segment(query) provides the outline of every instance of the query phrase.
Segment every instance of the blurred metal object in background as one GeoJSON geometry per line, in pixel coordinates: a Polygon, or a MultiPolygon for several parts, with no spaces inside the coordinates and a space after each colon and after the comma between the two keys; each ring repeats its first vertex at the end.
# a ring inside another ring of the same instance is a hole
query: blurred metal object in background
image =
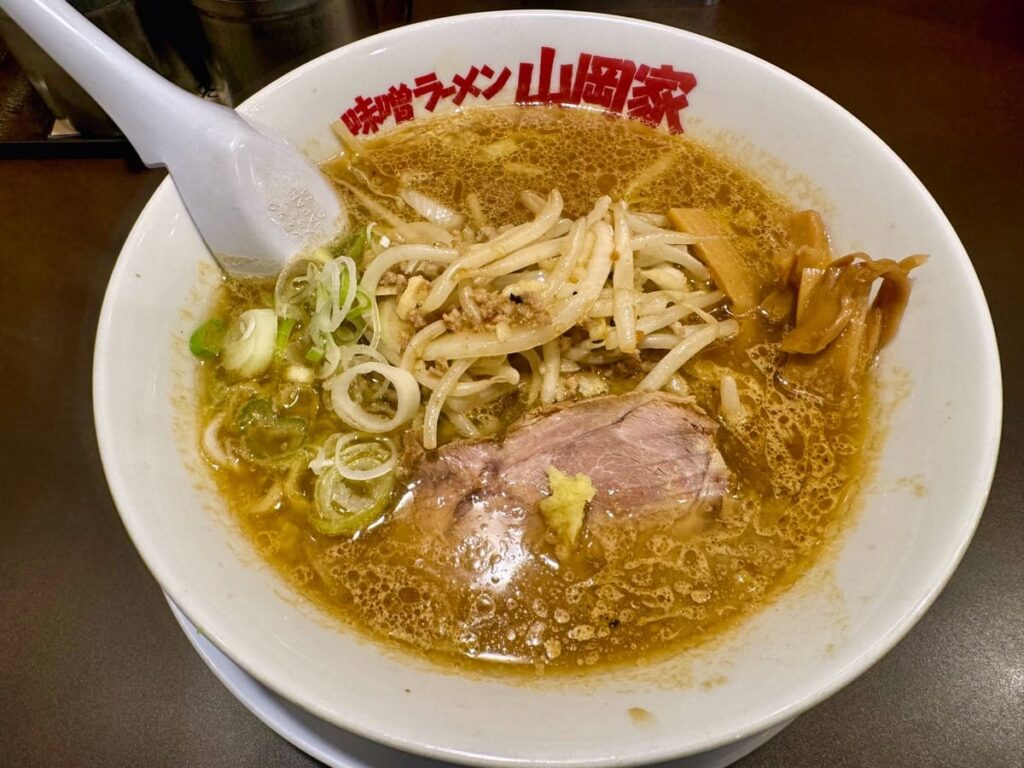
{"type": "Polygon", "coordinates": [[[210,50],[210,67],[215,86],[229,105],[236,105],[265,85],[299,65],[335,48],[384,28],[406,22],[409,4],[403,0],[256,0],[191,0],[199,14],[210,50]]]}
{"type": "Polygon", "coordinates": [[[159,63],[159,73],[181,87],[195,93],[203,93],[211,88],[211,79],[206,63],[207,47],[197,13],[189,0],[134,0],[139,15],[151,46],[159,63]]]}
{"type": "MultiPolygon", "coordinates": [[[[150,68],[185,88],[195,91],[209,79],[202,70],[202,55],[193,58],[200,66],[189,65],[180,53],[179,37],[172,37],[171,33],[181,29],[182,12],[193,14],[188,4],[167,0],[68,0],[71,4],[100,29],[150,68]]],[[[119,136],[118,128],[84,90],[71,78],[5,14],[0,10],[0,36],[50,110],[57,119],[69,121],[78,133],[95,137],[119,136]]],[[[202,40],[197,28],[192,47],[201,46],[202,40]]]]}

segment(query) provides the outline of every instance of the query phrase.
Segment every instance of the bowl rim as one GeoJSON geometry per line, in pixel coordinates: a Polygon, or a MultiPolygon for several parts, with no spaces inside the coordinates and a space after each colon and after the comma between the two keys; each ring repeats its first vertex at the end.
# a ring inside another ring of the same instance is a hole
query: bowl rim
{"type": "MultiPolygon", "coordinates": [[[[288,87],[293,80],[344,50],[372,49],[384,40],[395,41],[428,28],[436,30],[476,21],[485,23],[513,19],[591,18],[621,24],[625,31],[644,28],[666,31],[744,60],[784,80],[813,99],[818,108],[832,112],[874,146],[912,186],[933,215],[954,257],[963,262],[971,279],[965,287],[969,306],[977,322],[985,363],[976,396],[986,404],[985,446],[970,481],[971,508],[965,511],[956,550],[924,594],[842,668],[809,680],[790,692],[788,703],[731,729],[694,739],[686,745],[634,752],[627,756],[610,756],[597,759],[533,760],[470,752],[398,736],[316,703],[241,648],[229,649],[216,631],[209,634],[211,641],[246,672],[278,694],[316,716],[372,740],[417,755],[464,764],[496,766],[522,765],[609,766],[645,764],[699,754],[766,730],[795,717],[836,693],[870,668],[897,644],[926,612],[949,581],[963,557],[984,510],[996,468],[1002,428],[1002,384],[999,354],[991,315],[978,277],[957,233],[933,197],[905,162],[856,116],[815,88],[779,67],[745,51],[696,33],[667,25],[611,14],[558,10],[511,10],[464,14],[428,20],[384,31],[323,54],[276,79],[237,107],[245,115],[261,98],[288,87]]],[[[216,616],[200,595],[179,584],[176,574],[162,567],[164,562],[147,551],[141,517],[121,511],[131,509],[127,487],[130,483],[119,466],[108,405],[113,405],[107,386],[104,361],[111,355],[110,341],[118,286],[126,280],[129,269],[123,256],[135,248],[154,200],[170,192],[170,175],[160,183],[138,217],[122,247],[108,283],[99,318],[93,360],[93,405],[98,447],[110,491],[126,531],[160,587],[194,624],[205,628],[217,625],[216,616]]]]}

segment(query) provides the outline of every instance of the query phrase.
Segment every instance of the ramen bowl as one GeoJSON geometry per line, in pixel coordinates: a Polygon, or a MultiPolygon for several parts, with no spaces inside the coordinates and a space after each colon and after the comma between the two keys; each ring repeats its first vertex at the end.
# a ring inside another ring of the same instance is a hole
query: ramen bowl
{"type": "Polygon", "coordinates": [[[455,672],[365,639],[307,603],[252,551],[202,472],[196,446],[195,376],[186,341],[207,306],[217,272],[169,180],[156,191],[131,232],[111,277],[98,330],[94,377],[97,434],[108,481],[127,530],[162,588],[206,637],[259,682],[323,720],[402,750],[467,764],[629,765],[705,753],[771,731],[849,683],[886,653],[922,615],[954,572],[983,510],[998,447],[1001,406],[998,359],[989,313],[969,259],[938,205],[899,158],[850,114],[796,78],[743,52],[679,30],[621,18],[561,12],[520,12],[455,17],[393,30],[329,53],[269,85],[242,106],[241,113],[321,160],[339,151],[329,125],[340,117],[352,131],[368,135],[415,117],[486,104],[554,103],[598,109],[684,131],[721,150],[800,206],[821,209],[839,254],[859,249],[880,257],[926,252],[932,260],[916,274],[915,296],[898,335],[879,360],[881,423],[877,467],[848,526],[830,552],[769,605],[704,646],[652,663],[533,678],[455,672]]]}

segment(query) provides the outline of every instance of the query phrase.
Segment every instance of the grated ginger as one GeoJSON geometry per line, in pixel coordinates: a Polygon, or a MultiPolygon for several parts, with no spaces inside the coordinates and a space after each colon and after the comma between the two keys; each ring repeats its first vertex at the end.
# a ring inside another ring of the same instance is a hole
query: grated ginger
{"type": "Polygon", "coordinates": [[[584,521],[584,511],[587,503],[591,501],[596,492],[589,477],[581,473],[571,477],[566,475],[552,465],[547,470],[551,494],[539,502],[539,509],[547,527],[557,538],[556,553],[560,560],[566,559],[574,548],[584,521]]]}

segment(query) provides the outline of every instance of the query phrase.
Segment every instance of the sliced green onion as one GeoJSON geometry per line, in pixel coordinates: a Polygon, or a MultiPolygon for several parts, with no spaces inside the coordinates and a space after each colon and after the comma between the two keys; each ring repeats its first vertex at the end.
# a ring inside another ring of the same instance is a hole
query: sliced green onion
{"type": "Polygon", "coordinates": [[[307,327],[308,335],[317,347],[323,345],[315,343],[320,335],[332,333],[344,320],[350,309],[355,297],[357,282],[357,275],[354,262],[346,256],[340,256],[325,265],[319,274],[314,293],[315,301],[307,327]]]}
{"type": "Polygon", "coordinates": [[[328,251],[331,258],[336,258],[340,256],[347,255],[350,246],[354,240],[355,236],[355,232],[350,232],[340,239],[336,240],[328,246],[328,251]]]}
{"type": "Polygon", "coordinates": [[[194,331],[189,340],[189,347],[192,354],[200,359],[212,359],[218,357],[223,349],[226,326],[222,320],[215,318],[205,322],[194,331]]]}
{"type": "Polygon", "coordinates": [[[350,289],[349,278],[349,274],[347,270],[340,270],[340,284],[338,296],[338,305],[342,306],[348,295],[350,289]]]}
{"type": "Polygon", "coordinates": [[[305,357],[308,362],[317,363],[324,358],[324,351],[316,347],[312,347],[306,352],[305,357]]]}
{"type": "Polygon", "coordinates": [[[224,340],[222,363],[226,369],[244,378],[256,377],[266,369],[273,359],[277,334],[277,317],[273,309],[252,309],[242,313],[226,333],[224,340]]]}
{"type": "Polygon", "coordinates": [[[292,262],[280,273],[275,288],[274,303],[277,314],[281,317],[304,319],[309,314],[306,305],[310,299],[322,266],[313,259],[303,258],[292,262]]]}
{"type": "Polygon", "coordinates": [[[360,317],[370,310],[372,303],[371,297],[364,291],[360,288],[357,288],[354,301],[345,319],[350,320],[360,317]]]}
{"type": "Polygon", "coordinates": [[[279,461],[292,455],[305,443],[307,431],[307,424],[305,420],[297,417],[280,417],[274,411],[270,401],[260,398],[254,398],[241,407],[236,418],[236,424],[242,436],[241,452],[244,457],[256,463],[279,461]]]}
{"type": "Polygon", "coordinates": [[[352,535],[365,528],[382,516],[394,486],[394,476],[390,473],[366,482],[351,481],[343,477],[336,467],[330,467],[317,478],[314,490],[314,503],[309,512],[309,522],[320,532],[329,536],[352,535]]]}
{"type": "Polygon", "coordinates": [[[329,248],[332,257],[347,256],[357,262],[358,262],[364,252],[367,245],[367,235],[365,227],[351,233],[329,248]]]}
{"type": "Polygon", "coordinates": [[[397,465],[398,452],[393,440],[385,438],[381,440],[369,440],[351,443],[343,447],[339,445],[335,454],[335,465],[342,477],[351,481],[363,482],[376,479],[392,472],[397,465]]]}
{"type": "Polygon", "coordinates": [[[275,346],[275,352],[279,354],[283,351],[289,340],[292,331],[296,323],[295,319],[291,318],[284,318],[279,321],[277,331],[275,346]]]}
{"type": "Polygon", "coordinates": [[[258,398],[253,398],[246,402],[239,410],[236,416],[236,425],[239,431],[244,433],[252,426],[268,422],[277,417],[269,400],[258,398]]]}
{"type": "Polygon", "coordinates": [[[339,376],[333,379],[329,388],[331,405],[337,415],[350,426],[359,431],[378,434],[391,431],[411,420],[419,407],[421,395],[419,384],[410,372],[398,367],[373,361],[362,363],[348,368],[339,376]],[[384,417],[369,411],[351,397],[349,389],[358,376],[369,376],[374,374],[384,378],[394,388],[397,400],[394,414],[390,417],[384,417]]]}
{"type": "Polygon", "coordinates": [[[341,359],[341,349],[331,334],[325,334],[322,341],[323,353],[323,359],[321,364],[316,371],[317,378],[327,378],[333,375],[337,369],[341,359]]]}
{"type": "Polygon", "coordinates": [[[344,445],[355,439],[356,435],[353,433],[344,434],[340,433],[334,433],[327,437],[321,446],[317,449],[317,453],[308,464],[308,469],[318,476],[335,465],[335,455],[337,451],[339,442],[344,445]]]}
{"type": "Polygon", "coordinates": [[[355,322],[348,322],[344,323],[335,331],[334,336],[337,343],[344,346],[353,344],[363,336],[367,325],[362,319],[357,318],[355,322]]]}
{"type": "Polygon", "coordinates": [[[368,241],[366,229],[364,228],[359,230],[348,250],[347,255],[358,263],[360,260],[366,248],[368,241]]]}

